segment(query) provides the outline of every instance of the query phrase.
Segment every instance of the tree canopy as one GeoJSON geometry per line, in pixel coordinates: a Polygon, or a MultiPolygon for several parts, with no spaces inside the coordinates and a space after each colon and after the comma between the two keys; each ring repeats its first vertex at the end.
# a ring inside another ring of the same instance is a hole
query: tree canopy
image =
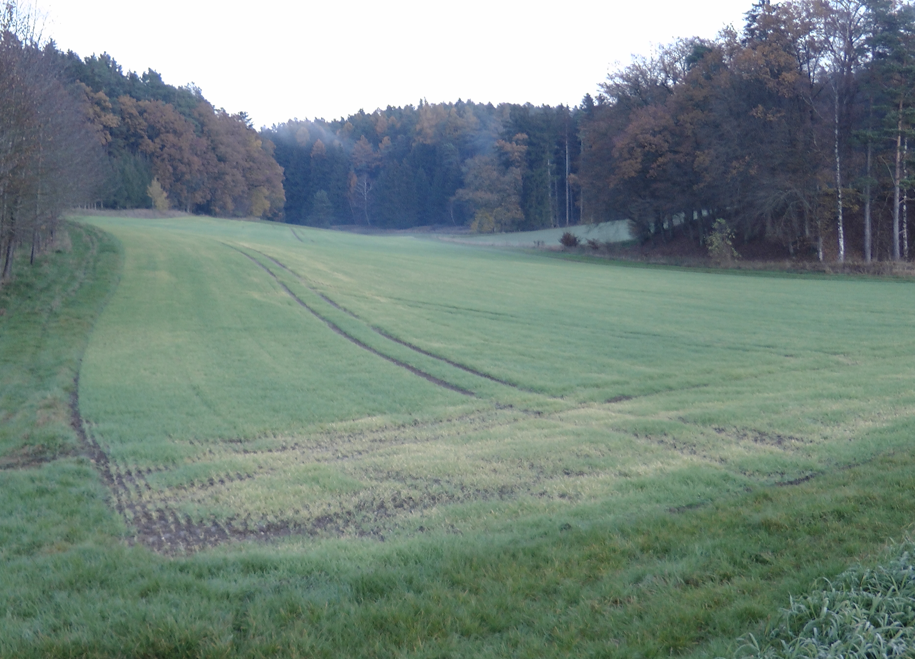
{"type": "Polygon", "coordinates": [[[774,4],[758,1],[748,13],[742,33],[726,30],[716,40],[684,39],[638,59],[609,77],[596,100],[585,99],[580,131],[584,147],[581,176],[584,197],[598,217],[630,219],[644,239],[661,239],[684,230],[703,242],[719,218],[743,240],[763,239],[780,243],[792,254],[814,253],[820,258],[843,260],[848,252],[864,258],[908,258],[907,190],[911,188],[908,145],[915,116],[913,108],[915,14],[910,3],[881,0],[792,0],[774,4]]]}
{"type": "Polygon", "coordinates": [[[479,231],[507,231],[555,226],[579,222],[578,204],[570,202],[569,174],[577,170],[578,144],[575,121],[578,114],[567,108],[483,104],[460,102],[379,109],[369,115],[363,111],[339,120],[289,121],[261,132],[276,145],[276,159],[285,170],[285,220],[303,225],[358,224],[387,228],[402,228],[430,224],[471,225],[479,231]]]}

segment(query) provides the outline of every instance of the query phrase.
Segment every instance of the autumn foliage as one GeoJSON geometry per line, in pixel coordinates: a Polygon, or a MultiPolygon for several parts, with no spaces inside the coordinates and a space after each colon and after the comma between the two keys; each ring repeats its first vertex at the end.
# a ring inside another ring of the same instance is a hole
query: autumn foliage
{"type": "Polygon", "coordinates": [[[108,155],[108,183],[99,193],[97,203],[105,207],[123,208],[152,205],[147,189],[154,179],[158,181],[172,208],[191,213],[203,213],[221,216],[280,218],[284,207],[283,175],[272,154],[272,144],[263,140],[243,113],[232,115],[214,108],[195,87],[174,88],[163,83],[158,74],[151,70],[141,76],[131,73],[125,74],[113,59],[106,55],[81,60],[73,53],[57,54],[68,73],[83,88],[89,110],[89,124],[108,155]]]}
{"type": "Polygon", "coordinates": [[[659,242],[684,234],[711,250],[721,234],[715,224],[720,219],[737,242],[766,241],[782,245],[787,255],[842,261],[847,257],[865,260],[908,258],[907,189],[911,188],[909,140],[914,136],[915,12],[911,3],[880,0],[794,0],[777,3],[754,2],[742,31],[724,30],[716,40],[682,39],[611,74],[596,99],[587,98],[581,108],[581,194],[600,218],[630,220],[639,238],[659,242]]]}

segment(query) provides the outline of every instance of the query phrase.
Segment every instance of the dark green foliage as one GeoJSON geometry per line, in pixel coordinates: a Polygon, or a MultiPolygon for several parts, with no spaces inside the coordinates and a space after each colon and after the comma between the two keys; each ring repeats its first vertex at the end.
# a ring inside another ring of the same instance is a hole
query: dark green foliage
{"type": "Polygon", "coordinates": [[[151,203],[147,190],[153,176],[149,159],[143,155],[124,151],[108,159],[108,174],[101,198],[102,207],[123,209],[132,208],[145,208],[150,207],[151,203]]]}
{"type": "Polygon", "coordinates": [[[521,134],[527,137],[525,142],[527,147],[522,172],[521,206],[524,217],[523,225],[517,228],[524,230],[533,230],[556,226],[556,210],[553,206],[552,178],[555,166],[554,151],[559,136],[556,129],[556,115],[566,108],[535,108],[529,105],[511,107],[509,123],[504,132],[506,138],[521,134]]]}
{"type": "Polygon", "coordinates": [[[285,218],[291,222],[312,224],[309,208],[318,190],[327,191],[336,223],[369,223],[390,229],[435,224],[463,225],[471,223],[481,208],[489,215],[505,203],[503,186],[467,179],[474,158],[494,158],[505,168],[518,166],[520,175],[518,190],[507,193],[517,196],[519,212],[502,213],[512,221],[477,222],[475,226],[498,226],[499,230],[521,230],[577,223],[580,217],[577,200],[572,200],[572,183],[578,164],[577,114],[564,107],[555,108],[512,105],[491,106],[459,101],[452,104],[426,104],[359,113],[337,121],[290,121],[265,131],[263,135],[276,145],[276,157],[285,174],[285,218]],[[524,157],[514,163],[499,146],[500,142],[528,145],[524,157]],[[493,196],[494,190],[502,190],[484,203],[480,199],[493,196]]]}
{"type": "Polygon", "coordinates": [[[419,225],[419,207],[417,189],[424,183],[429,184],[424,176],[418,177],[407,162],[403,161],[399,163],[395,162],[384,168],[378,178],[376,193],[376,213],[380,225],[389,228],[405,228],[419,225]]]}
{"type": "Polygon", "coordinates": [[[311,212],[309,216],[309,225],[326,227],[333,224],[334,214],[334,209],[327,192],[323,190],[318,190],[312,199],[311,212]]]}

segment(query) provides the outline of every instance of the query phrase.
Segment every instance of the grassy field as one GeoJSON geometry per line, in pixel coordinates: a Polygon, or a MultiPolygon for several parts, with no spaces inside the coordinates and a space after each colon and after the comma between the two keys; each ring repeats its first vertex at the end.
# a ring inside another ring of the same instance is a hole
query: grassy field
{"type": "Polygon", "coordinates": [[[459,243],[503,247],[559,247],[560,239],[565,232],[569,232],[577,236],[584,245],[591,239],[600,243],[613,243],[626,242],[633,239],[631,233],[628,220],[621,220],[592,225],[585,224],[562,228],[543,229],[535,231],[516,232],[501,234],[463,234],[452,237],[448,239],[459,243]]]}
{"type": "Polygon", "coordinates": [[[859,561],[873,561],[890,538],[903,538],[913,523],[915,372],[913,284],[870,279],[733,275],[591,263],[406,237],[370,237],[276,225],[190,218],[147,220],[104,217],[69,227],[67,245],[0,293],[0,485],[4,493],[0,521],[0,651],[3,656],[637,656],[729,654],[741,634],[758,633],[787,598],[859,561]]]}

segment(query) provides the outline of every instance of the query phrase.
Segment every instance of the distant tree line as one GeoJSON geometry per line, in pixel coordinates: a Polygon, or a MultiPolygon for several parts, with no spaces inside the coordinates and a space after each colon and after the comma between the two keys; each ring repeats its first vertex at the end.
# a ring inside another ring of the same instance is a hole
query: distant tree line
{"type": "Polygon", "coordinates": [[[705,245],[715,225],[741,242],[761,239],[780,244],[789,254],[843,260],[850,254],[863,260],[909,258],[908,195],[914,185],[909,144],[915,133],[915,12],[911,3],[892,0],[756,0],[741,30],[727,29],[714,40],[689,38],[667,45],[611,74],[594,97],[587,95],[578,108],[520,105],[432,104],[363,112],[335,121],[289,121],[261,133],[276,144],[276,158],[285,171],[285,221],[317,225],[355,223],[391,228],[428,224],[468,224],[478,231],[509,231],[618,219],[629,219],[641,239],[660,241],[684,234],[705,245]]]}
{"type": "Polygon", "coordinates": [[[630,219],[642,237],[661,240],[684,231],[704,242],[716,221],[723,218],[739,240],[766,239],[782,243],[791,254],[811,254],[841,261],[851,254],[864,260],[909,258],[910,245],[907,200],[914,185],[909,144],[915,145],[915,13],[911,3],[888,0],[791,0],[778,3],[758,0],[749,12],[741,34],[728,29],[715,40],[685,39],[657,50],[652,56],[635,58],[629,66],[610,75],[597,99],[585,98],[580,132],[584,147],[580,176],[584,194],[601,217],[630,219]]]}
{"type": "Polygon", "coordinates": [[[285,171],[285,221],[320,226],[332,224],[361,224],[385,228],[403,228],[424,224],[472,225],[478,231],[534,229],[580,222],[580,214],[571,174],[577,170],[580,150],[577,134],[576,113],[568,108],[481,104],[460,101],[446,104],[419,103],[418,107],[389,108],[368,114],[363,111],[342,120],[289,121],[261,133],[276,145],[275,157],[285,171]]]}
{"type": "Polygon", "coordinates": [[[41,245],[60,209],[77,202],[112,208],[158,207],[223,216],[255,216],[317,226],[358,224],[388,229],[434,224],[466,226],[481,232],[527,230],[619,219],[629,219],[641,240],[663,241],[684,235],[702,246],[719,236],[780,243],[788,253],[830,259],[909,259],[908,197],[915,184],[910,143],[915,137],[915,14],[912,3],[895,0],[756,0],[741,30],[727,29],[714,39],[681,39],[616,71],[577,107],[457,102],[362,111],[341,120],[293,120],[256,132],[244,113],[231,115],[210,105],[198,88],[168,86],[155,71],[125,73],[109,54],[82,58],[37,38],[27,15],[5,0],[0,69],[0,254],[5,272],[16,244],[41,245]]]}
{"type": "Polygon", "coordinates": [[[33,257],[52,236],[62,211],[80,204],[116,209],[153,207],[224,216],[281,218],[285,201],[282,171],[272,154],[273,145],[263,140],[243,113],[234,115],[215,109],[193,85],[179,88],[165,84],[155,71],[125,74],[115,60],[106,54],[81,59],[74,52],[60,53],[53,41],[42,39],[40,17],[26,4],[3,0],[0,4],[0,280],[9,278],[17,248],[28,244],[33,257]]]}
{"type": "Polygon", "coordinates": [[[278,218],[282,215],[284,199],[282,170],[273,157],[273,145],[263,140],[244,113],[230,115],[224,110],[214,108],[194,85],[175,87],[164,83],[160,75],[151,69],[141,75],[132,72],[124,73],[120,65],[107,54],[80,59],[74,52],[61,53],[54,50],[63,74],[83,92],[91,129],[106,155],[103,184],[96,195],[96,204],[108,208],[141,208],[153,205],[195,213],[223,216],[278,218]]]}

